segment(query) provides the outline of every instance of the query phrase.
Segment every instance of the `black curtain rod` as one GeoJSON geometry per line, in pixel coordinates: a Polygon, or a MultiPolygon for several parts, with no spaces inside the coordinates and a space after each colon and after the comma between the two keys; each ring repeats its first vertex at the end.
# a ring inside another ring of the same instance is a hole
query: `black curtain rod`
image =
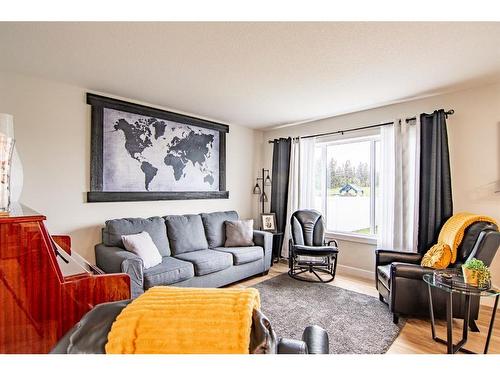
{"type": "MultiPolygon", "coordinates": [[[[300,138],[309,138],[325,136],[338,134],[342,134],[349,132],[362,130],[379,127],[395,124],[392,120],[391,122],[389,122],[378,124],[371,125],[355,128],[337,131],[331,132],[308,135],[300,137],[300,138]]],[[[447,117],[454,114],[454,110],[452,109],[445,112],[446,117],[447,117]]],[[[406,122],[415,121],[417,117],[411,117],[413,118],[409,118],[405,119],[406,122]]],[[[267,142],[269,143],[273,143],[277,140],[271,140],[267,142]]],[[[293,137],[293,139],[298,139],[299,137],[293,137]]]]}

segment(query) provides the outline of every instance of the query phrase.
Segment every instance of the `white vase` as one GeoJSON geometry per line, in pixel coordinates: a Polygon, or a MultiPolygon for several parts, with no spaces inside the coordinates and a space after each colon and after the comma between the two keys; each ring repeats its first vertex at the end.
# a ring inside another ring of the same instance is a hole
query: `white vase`
{"type": "Polygon", "coordinates": [[[0,133],[0,216],[3,216],[10,211],[11,194],[10,185],[10,181],[12,161],[12,155],[14,147],[15,141],[13,138],[9,137],[2,133],[0,133]]]}
{"type": "MultiPolygon", "coordinates": [[[[23,177],[23,168],[21,160],[17,151],[17,147],[14,147],[12,158],[10,181],[10,198],[11,202],[18,202],[20,198],[22,192],[24,175],[23,177]]],[[[9,114],[0,113],[0,133],[4,134],[8,137],[15,138],[14,133],[13,116],[9,114]]]]}

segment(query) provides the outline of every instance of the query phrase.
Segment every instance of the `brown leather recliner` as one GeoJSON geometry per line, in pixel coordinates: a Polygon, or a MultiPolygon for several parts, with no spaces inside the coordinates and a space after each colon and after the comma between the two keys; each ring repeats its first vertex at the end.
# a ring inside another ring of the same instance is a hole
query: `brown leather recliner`
{"type": "MultiPolygon", "coordinates": [[[[375,280],[380,300],[387,303],[393,315],[394,323],[398,323],[399,315],[422,316],[429,316],[428,289],[427,285],[423,280],[423,275],[433,272],[433,269],[420,266],[423,255],[418,253],[383,250],[376,250],[375,280]]],[[[457,261],[449,268],[458,268],[469,259],[474,257],[481,260],[489,267],[500,245],[500,234],[496,225],[488,222],[477,222],[468,227],[457,252],[457,261]]],[[[434,312],[437,317],[444,317],[446,312],[446,293],[437,289],[432,291],[434,312]]],[[[465,296],[456,294],[453,299],[453,316],[457,318],[463,318],[465,314],[465,296]]],[[[471,297],[470,323],[473,330],[478,330],[474,320],[478,318],[479,306],[479,297],[471,297]]]]}
{"type": "MultiPolygon", "coordinates": [[[[107,342],[107,337],[113,323],[120,312],[133,300],[125,300],[121,301],[105,303],[97,305],[82,318],[56,345],[52,350],[50,354],[105,354],[105,346],[107,342]]],[[[329,340],[327,332],[319,326],[308,326],[304,331],[301,340],[277,338],[269,320],[259,310],[254,310],[253,315],[249,350],[250,354],[329,354],[329,340]]]]}

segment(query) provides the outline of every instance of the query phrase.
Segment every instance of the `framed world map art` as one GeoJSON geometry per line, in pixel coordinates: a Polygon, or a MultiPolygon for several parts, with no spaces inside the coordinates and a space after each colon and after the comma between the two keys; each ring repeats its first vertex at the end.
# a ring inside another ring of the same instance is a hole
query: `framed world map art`
{"type": "Polygon", "coordinates": [[[226,134],[230,131],[227,125],[93,94],[87,93],[87,104],[91,104],[91,171],[90,190],[87,194],[87,202],[165,200],[227,198],[229,194],[226,190],[225,172],[226,134]]]}

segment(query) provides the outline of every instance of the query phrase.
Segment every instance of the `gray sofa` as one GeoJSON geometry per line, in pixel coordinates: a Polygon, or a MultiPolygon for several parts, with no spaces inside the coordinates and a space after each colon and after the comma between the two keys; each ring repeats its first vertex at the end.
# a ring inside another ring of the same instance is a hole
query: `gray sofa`
{"type": "Polygon", "coordinates": [[[136,297],[152,286],[169,285],[192,287],[220,287],[255,275],[267,273],[271,265],[272,247],[272,234],[261,231],[254,231],[253,241],[255,246],[243,247],[224,247],[225,239],[225,220],[238,220],[238,215],[234,210],[225,212],[204,213],[197,215],[174,215],[162,217],[113,219],[106,221],[106,225],[102,232],[102,243],[95,246],[96,265],[106,273],[126,273],[130,276],[132,298],[136,297]],[[142,259],[132,252],[125,250],[120,235],[139,233],[143,231],[148,232],[162,255],[162,263],[144,270],[142,259]]]}

